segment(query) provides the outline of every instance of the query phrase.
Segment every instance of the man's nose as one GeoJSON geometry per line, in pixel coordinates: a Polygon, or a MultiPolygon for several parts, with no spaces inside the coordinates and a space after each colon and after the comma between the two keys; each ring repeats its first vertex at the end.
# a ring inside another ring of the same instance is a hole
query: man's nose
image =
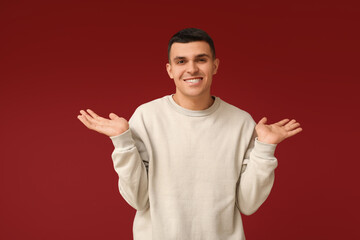
{"type": "Polygon", "coordinates": [[[192,61],[191,61],[189,62],[188,63],[188,67],[187,69],[188,73],[193,74],[197,72],[199,71],[197,70],[199,70],[197,65],[196,62],[192,61]]]}

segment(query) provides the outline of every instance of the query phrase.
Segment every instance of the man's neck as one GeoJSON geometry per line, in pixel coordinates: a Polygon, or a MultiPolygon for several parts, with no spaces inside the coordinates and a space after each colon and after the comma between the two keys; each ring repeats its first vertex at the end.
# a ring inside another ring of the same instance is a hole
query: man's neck
{"type": "Polygon", "coordinates": [[[210,94],[204,96],[192,97],[187,97],[183,96],[178,93],[175,93],[173,96],[174,101],[179,105],[184,108],[190,110],[195,110],[193,111],[200,110],[204,110],[208,108],[213,104],[214,100],[210,94]]]}

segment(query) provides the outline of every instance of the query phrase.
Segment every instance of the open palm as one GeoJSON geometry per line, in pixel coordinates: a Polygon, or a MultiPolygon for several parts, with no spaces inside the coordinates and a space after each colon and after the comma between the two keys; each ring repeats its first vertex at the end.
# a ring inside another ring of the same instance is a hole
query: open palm
{"type": "Polygon", "coordinates": [[[104,118],[97,115],[96,113],[89,109],[86,110],[88,111],[81,110],[80,113],[82,115],[78,115],[78,119],[87,127],[90,129],[106,135],[110,137],[119,135],[129,129],[129,125],[127,120],[112,113],[109,114],[109,119],[104,118]]]}
{"type": "Polygon", "coordinates": [[[264,117],[258,122],[258,123],[255,128],[256,131],[258,136],[258,140],[265,143],[272,144],[277,144],[289,137],[293,136],[298,133],[302,131],[302,128],[300,128],[300,123],[296,122],[294,119],[290,121],[289,119],[284,119],[276,123],[270,125],[266,124],[268,118],[264,117]]]}

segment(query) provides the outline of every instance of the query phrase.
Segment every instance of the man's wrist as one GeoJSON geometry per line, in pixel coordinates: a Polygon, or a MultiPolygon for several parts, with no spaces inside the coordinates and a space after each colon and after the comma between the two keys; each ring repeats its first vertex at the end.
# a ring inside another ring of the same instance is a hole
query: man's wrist
{"type": "Polygon", "coordinates": [[[274,154],[277,144],[273,144],[261,142],[258,138],[255,138],[255,145],[254,150],[256,153],[256,155],[263,156],[269,158],[275,157],[274,156],[274,154]]]}

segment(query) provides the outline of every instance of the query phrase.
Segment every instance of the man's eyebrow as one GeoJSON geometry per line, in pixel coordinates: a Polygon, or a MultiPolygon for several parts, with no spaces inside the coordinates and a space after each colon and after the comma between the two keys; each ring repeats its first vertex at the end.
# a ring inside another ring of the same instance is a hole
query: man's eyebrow
{"type": "MultiPolygon", "coordinates": [[[[194,57],[196,58],[207,57],[211,58],[210,57],[208,54],[204,53],[203,54],[199,54],[194,57]]],[[[182,60],[187,58],[182,56],[177,56],[172,60],[176,61],[174,60],[182,60]]]]}
{"type": "Polygon", "coordinates": [[[177,56],[172,60],[176,60],[185,59],[187,58],[182,56],[177,56]]]}
{"type": "Polygon", "coordinates": [[[205,57],[210,57],[208,54],[204,53],[203,54],[199,54],[195,56],[198,58],[205,57]]]}

